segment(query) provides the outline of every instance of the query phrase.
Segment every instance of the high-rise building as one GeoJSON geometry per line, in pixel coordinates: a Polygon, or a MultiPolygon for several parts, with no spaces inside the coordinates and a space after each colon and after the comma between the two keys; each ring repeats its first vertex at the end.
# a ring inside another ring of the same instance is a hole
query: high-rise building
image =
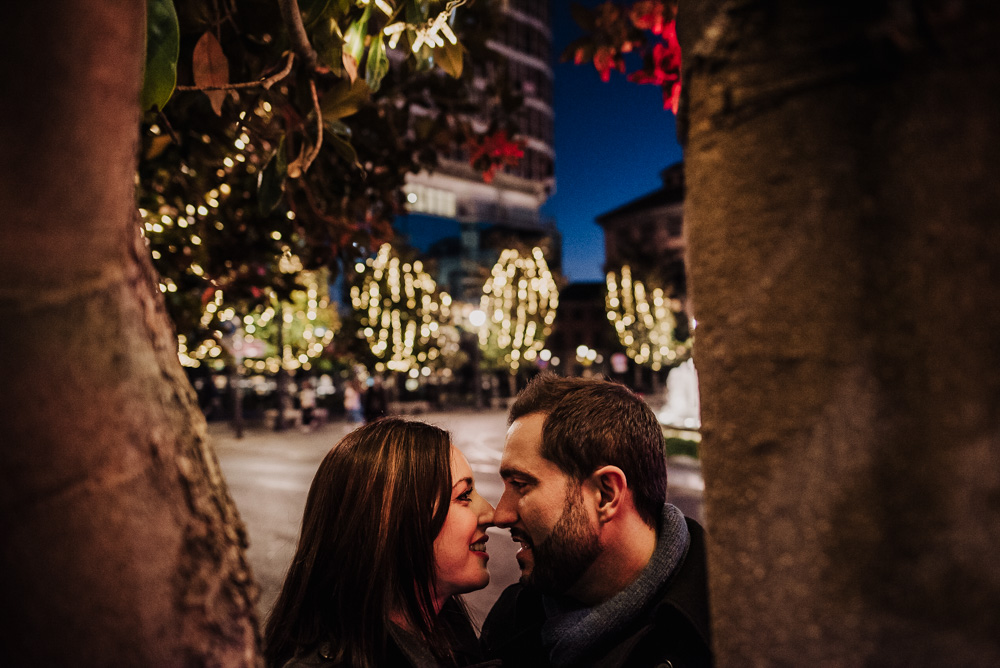
{"type": "Polygon", "coordinates": [[[559,268],[560,239],[553,221],[542,216],[539,210],[554,189],[553,70],[551,64],[551,37],[548,0],[494,0],[499,18],[497,29],[485,44],[498,58],[491,62],[467,62],[473,69],[473,89],[480,97],[481,114],[473,113],[468,120],[478,133],[488,129],[488,90],[504,84],[523,96],[523,103],[512,119],[517,127],[516,138],[524,141],[524,154],[516,167],[504,167],[488,182],[471,165],[468,147],[441,158],[437,169],[408,176],[406,190],[408,213],[399,223],[400,230],[437,262],[439,284],[459,300],[477,301],[487,272],[505,246],[542,246],[551,268],[559,268]]]}

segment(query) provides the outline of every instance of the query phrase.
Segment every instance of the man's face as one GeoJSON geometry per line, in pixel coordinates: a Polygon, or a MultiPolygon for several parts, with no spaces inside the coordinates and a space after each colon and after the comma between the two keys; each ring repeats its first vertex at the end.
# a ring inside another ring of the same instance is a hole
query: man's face
{"type": "Polygon", "coordinates": [[[541,456],[542,431],[546,414],[533,413],[515,420],[508,431],[500,470],[504,483],[504,491],[496,509],[494,521],[497,525],[510,529],[512,538],[522,544],[517,556],[521,572],[521,582],[549,593],[564,593],[578,582],[600,551],[595,519],[591,517],[583,500],[580,485],[552,462],[541,456]]]}

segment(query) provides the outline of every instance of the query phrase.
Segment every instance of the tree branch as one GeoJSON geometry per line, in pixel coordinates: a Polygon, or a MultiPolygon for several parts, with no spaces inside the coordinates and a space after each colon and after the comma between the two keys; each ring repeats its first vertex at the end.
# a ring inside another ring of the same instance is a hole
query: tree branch
{"type": "Polygon", "coordinates": [[[279,81],[285,78],[291,71],[294,61],[295,52],[289,51],[286,56],[286,61],[282,70],[267,78],[260,81],[231,83],[218,86],[183,86],[179,85],[174,88],[178,91],[205,91],[241,89],[261,87],[267,90],[279,81]]]}
{"type": "Polygon", "coordinates": [[[301,14],[299,10],[297,0],[278,0],[279,7],[294,50],[303,60],[310,69],[315,69],[318,62],[318,56],[310,43],[303,24],[301,14]]]}
{"type": "Polygon", "coordinates": [[[314,147],[306,157],[302,169],[304,174],[318,155],[323,139],[323,120],[322,113],[314,80],[310,78],[310,85],[312,98],[317,118],[317,135],[314,147]]]}

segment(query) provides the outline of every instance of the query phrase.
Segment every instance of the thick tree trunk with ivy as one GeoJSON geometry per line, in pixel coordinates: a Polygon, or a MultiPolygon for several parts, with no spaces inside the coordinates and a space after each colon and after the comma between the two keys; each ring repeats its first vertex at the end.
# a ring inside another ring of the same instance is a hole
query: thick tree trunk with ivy
{"type": "Polygon", "coordinates": [[[682,4],[678,25],[685,57],[687,201],[690,285],[698,324],[696,354],[701,385],[714,640],[720,666],[773,665],[824,666],[1000,665],[1000,344],[1000,207],[996,182],[1000,167],[1000,18],[996,3],[935,2],[779,2],[682,4]]]}
{"type": "Polygon", "coordinates": [[[146,666],[254,665],[256,650],[255,590],[243,552],[244,532],[221,477],[193,393],[178,362],[172,332],[136,221],[134,193],[145,9],[144,0],[67,0],[42,7],[18,2],[5,9],[6,34],[0,46],[5,72],[0,79],[0,144],[4,173],[0,183],[2,250],[0,254],[0,373],[5,421],[0,447],[0,593],[6,620],[0,631],[0,662],[5,665],[146,666]]]}

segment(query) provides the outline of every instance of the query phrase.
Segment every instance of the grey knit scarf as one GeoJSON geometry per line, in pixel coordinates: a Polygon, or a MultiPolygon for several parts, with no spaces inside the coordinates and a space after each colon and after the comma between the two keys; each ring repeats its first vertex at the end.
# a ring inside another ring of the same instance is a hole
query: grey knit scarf
{"type": "Polygon", "coordinates": [[[681,510],[668,503],[664,507],[655,550],[649,562],[632,583],[610,599],[594,607],[583,607],[566,597],[542,596],[547,618],[541,630],[542,641],[548,652],[554,666],[569,666],[578,664],[588,651],[601,641],[624,628],[637,617],[653,597],[671,577],[687,553],[691,538],[681,510]]]}

